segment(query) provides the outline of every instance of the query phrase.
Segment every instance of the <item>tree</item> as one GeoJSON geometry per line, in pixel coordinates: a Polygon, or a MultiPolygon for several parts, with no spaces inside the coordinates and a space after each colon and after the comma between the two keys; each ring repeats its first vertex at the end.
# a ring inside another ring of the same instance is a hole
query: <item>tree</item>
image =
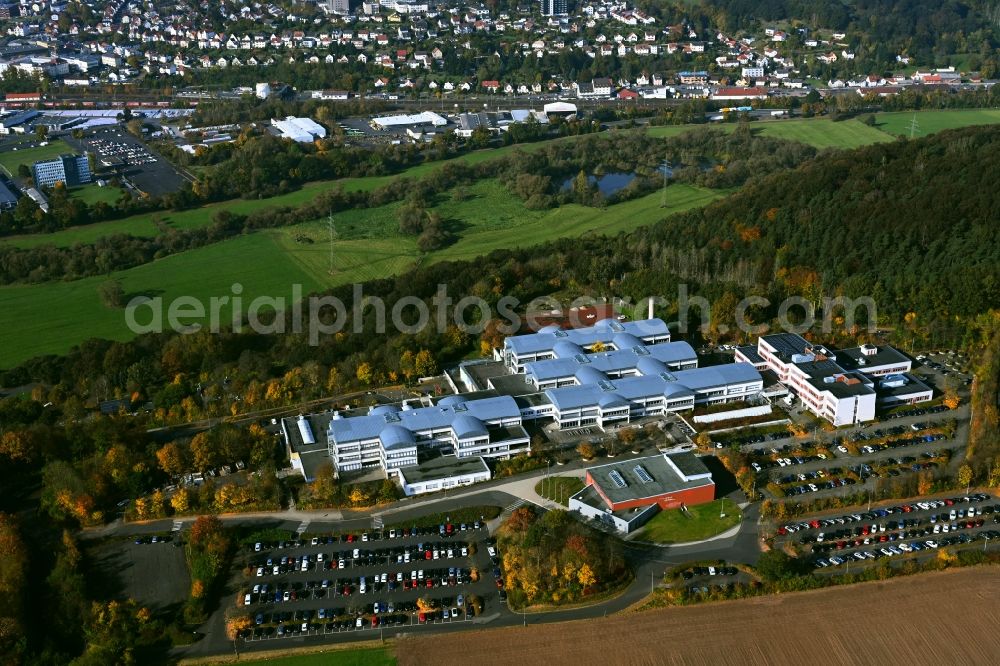
{"type": "Polygon", "coordinates": [[[187,488],[180,488],[171,498],[170,503],[172,508],[176,514],[185,514],[190,510],[191,506],[192,495],[187,488]]]}
{"type": "Polygon", "coordinates": [[[175,442],[170,442],[156,451],[156,458],[161,469],[167,474],[171,476],[178,476],[184,473],[189,467],[189,462],[187,453],[182,446],[175,442]]]}
{"type": "Polygon", "coordinates": [[[18,164],[17,170],[18,176],[25,179],[32,179],[32,172],[30,167],[26,164],[18,164]]]}
{"type": "Polygon", "coordinates": [[[576,574],[581,587],[587,588],[594,585],[597,581],[597,579],[588,563],[584,563],[576,574]]]}
{"type": "Polygon", "coordinates": [[[366,385],[371,385],[374,379],[374,372],[370,363],[366,362],[362,362],[357,366],[356,373],[356,379],[366,385]]]}
{"type": "Polygon", "coordinates": [[[235,642],[241,635],[252,627],[253,623],[251,617],[244,615],[240,615],[231,617],[226,620],[226,632],[227,636],[230,640],[235,642]]]}
{"type": "Polygon", "coordinates": [[[808,563],[792,557],[780,549],[773,549],[762,554],[758,560],[756,567],[757,572],[766,580],[775,581],[794,577],[806,572],[809,567],[808,563]]]}
{"type": "Polygon", "coordinates": [[[964,486],[968,487],[972,483],[973,477],[973,471],[970,465],[964,464],[959,469],[957,479],[959,486],[964,486]]]}
{"type": "Polygon", "coordinates": [[[115,279],[103,282],[98,288],[98,292],[101,300],[105,307],[112,308],[120,308],[124,306],[125,297],[125,293],[120,281],[115,279]]]}
{"type": "Polygon", "coordinates": [[[438,365],[432,353],[429,350],[423,349],[416,354],[414,361],[415,370],[420,377],[428,377],[437,374],[438,370],[438,365]]]}
{"type": "Polygon", "coordinates": [[[577,452],[583,459],[588,460],[593,459],[596,455],[596,451],[593,445],[587,442],[581,442],[577,447],[577,452]]]}

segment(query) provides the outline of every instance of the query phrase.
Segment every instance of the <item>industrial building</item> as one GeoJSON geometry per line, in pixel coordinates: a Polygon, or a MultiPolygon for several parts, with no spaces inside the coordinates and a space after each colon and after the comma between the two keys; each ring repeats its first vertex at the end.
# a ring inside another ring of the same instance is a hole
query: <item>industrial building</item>
{"type": "Polygon", "coordinates": [[[393,129],[401,129],[409,127],[416,127],[426,125],[437,127],[443,127],[448,124],[448,120],[444,117],[432,111],[424,111],[416,114],[402,114],[387,116],[376,117],[371,120],[371,124],[373,128],[378,130],[393,129]]]}
{"type": "Polygon", "coordinates": [[[868,345],[837,351],[810,342],[791,332],[761,336],[756,348],[739,347],[735,352],[735,360],[759,370],[773,370],[779,382],[800,399],[809,411],[837,426],[874,421],[876,405],[911,404],[932,399],[933,391],[910,373],[912,366],[910,359],[892,347],[868,345]]]}
{"type": "Polygon", "coordinates": [[[697,456],[688,452],[651,456],[592,467],[587,470],[585,487],[569,499],[569,509],[585,516],[606,523],[621,533],[628,533],[643,525],[661,510],[697,505],[715,500],[715,485],[710,471],[697,456]]]}
{"type": "Polygon", "coordinates": [[[36,162],[32,168],[32,172],[36,188],[51,187],[58,182],[62,182],[68,187],[73,187],[91,182],[92,176],[87,155],[70,155],[66,154],[51,160],[36,162]]]}
{"type": "Polygon", "coordinates": [[[325,128],[309,118],[301,118],[292,116],[288,116],[284,120],[272,119],[272,126],[279,132],[281,137],[302,143],[310,143],[318,139],[325,138],[327,133],[325,128]]]}

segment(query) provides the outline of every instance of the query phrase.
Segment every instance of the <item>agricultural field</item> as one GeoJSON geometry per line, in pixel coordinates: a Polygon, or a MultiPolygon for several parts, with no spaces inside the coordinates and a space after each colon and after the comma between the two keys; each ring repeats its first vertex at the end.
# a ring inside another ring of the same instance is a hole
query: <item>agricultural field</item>
{"type": "MultiPolygon", "coordinates": [[[[353,648],[303,654],[291,654],[284,656],[260,659],[255,659],[251,656],[242,658],[239,662],[254,666],[328,666],[333,663],[342,666],[394,666],[397,662],[389,647],[383,648],[353,648]]],[[[232,663],[228,660],[217,662],[219,664],[232,663]]]]}
{"type": "Polygon", "coordinates": [[[910,136],[911,124],[915,117],[917,124],[916,137],[925,136],[946,130],[976,125],[983,125],[1000,123],[1000,110],[984,109],[956,109],[952,110],[927,110],[914,113],[910,112],[881,113],[876,116],[878,130],[894,135],[903,136],[910,136]]]}
{"type": "Polygon", "coordinates": [[[30,148],[21,148],[17,150],[7,150],[0,153],[0,164],[8,173],[16,178],[19,164],[24,164],[31,168],[33,163],[57,157],[61,154],[74,152],[63,140],[52,140],[47,145],[30,148]]]}
{"type": "Polygon", "coordinates": [[[556,666],[592,663],[596,654],[608,664],[784,664],[817,662],[930,664],[935,663],[988,664],[1000,658],[997,641],[981,638],[993,635],[1000,598],[1000,568],[972,567],[812,591],[646,611],[587,620],[478,631],[457,632],[448,636],[448,650],[439,650],[440,636],[410,636],[398,641],[396,652],[400,666],[443,666],[481,663],[517,665],[539,663],[556,666]]]}

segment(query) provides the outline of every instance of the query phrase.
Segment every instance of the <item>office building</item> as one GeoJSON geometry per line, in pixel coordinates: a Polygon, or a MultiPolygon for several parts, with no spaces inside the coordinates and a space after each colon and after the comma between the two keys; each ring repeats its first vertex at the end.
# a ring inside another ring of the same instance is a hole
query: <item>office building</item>
{"type": "Polygon", "coordinates": [[[541,14],[544,16],[568,16],[568,0],[541,0],[541,14]]]}
{"type": "Polygon", "coordinates": [[[35,186],[38,188],[54,186],[57,182],[62,182],[68,187],[73,187],[91,182],[91,176],[88,157],[84,155],[62,155],[54,159],[35,163],[32,169],[35,186]]]}

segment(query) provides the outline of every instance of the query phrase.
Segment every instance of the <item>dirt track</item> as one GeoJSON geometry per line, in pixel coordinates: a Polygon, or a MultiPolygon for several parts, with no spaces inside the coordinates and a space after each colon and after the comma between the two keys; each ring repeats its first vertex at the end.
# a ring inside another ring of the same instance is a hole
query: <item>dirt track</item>
{"type": "Polygon", "coordinates": [[[1000,567],[962,569],[824,590],[637,613],[601,619],[403,639],[396,646],[400,666],[427,664],[444,665],[543,664],[547,666],[601,664],[784,664],[801,663],[941,665],[956,664],[997,664],[1000,660],[1000,567]]]}

